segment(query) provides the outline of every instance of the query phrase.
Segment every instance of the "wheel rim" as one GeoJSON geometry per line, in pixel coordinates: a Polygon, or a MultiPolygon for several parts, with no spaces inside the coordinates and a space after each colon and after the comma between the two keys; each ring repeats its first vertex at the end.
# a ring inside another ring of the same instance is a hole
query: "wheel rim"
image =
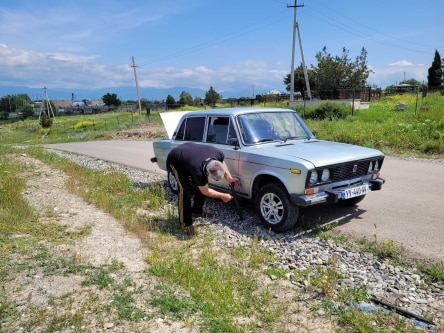
{"type": "Polygon", "coordinates": [[[262,217],[270,224],[277,224],[281,222],[283,218],[284,212],[284,205],[280,198],[276,195],[272,193],[267,193],[261,198],[260,205],[260,209],[262,217]]]}
{"type": "Polygon", "coordinates": [[[173,173],[172,172],[168,172],[168,182],[171,189],[176,192],[178,191],[178,185],[173,173]]]}

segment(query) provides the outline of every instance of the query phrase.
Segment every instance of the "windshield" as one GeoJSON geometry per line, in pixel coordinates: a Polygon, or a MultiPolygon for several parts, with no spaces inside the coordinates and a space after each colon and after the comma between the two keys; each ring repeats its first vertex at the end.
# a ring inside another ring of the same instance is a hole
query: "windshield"
{"type": "Polygon", "coordinates": [[[281,141],[286,141],[290,139],[294,139],[309,138],[311,134],[307,131],[295,112],[261,112],[259,113],[251,113],[238,116],[238,120],[240,128],[240,133],[245,144],[252,144],[264,142],[281,141]]]}

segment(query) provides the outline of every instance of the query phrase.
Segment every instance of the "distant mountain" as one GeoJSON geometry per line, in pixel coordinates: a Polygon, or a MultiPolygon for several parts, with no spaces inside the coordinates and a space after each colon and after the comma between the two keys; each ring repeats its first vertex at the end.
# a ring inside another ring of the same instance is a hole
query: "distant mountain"
{"type": "MultiPolygon", "coordinates": [[[[97,89],[79,89],[57,88],[47,87],[47,93],[50,100],[71,100],[73,93],[75,100],[84,100],[82,99],[95,100],[100,99],[107,93],[117,94],[118,98],[123,101],[132,100],[137,100],[137,93],[135,87],[123,86],[125,87],[113,87],[97,89]]],[[[193,97],[205,97],[206,90],[196,88],[182,87],[174,87],[172,88],[139,88],[139,92],[140,98],[144,98],[151,101],[154,100],[160,101],[165,100],[168,95],[173,96],[177,101],[180,97],[180,94],[184,91],[188,92],[193,97]]],[[[41,100],[44,96],[44,87],[38,88],[32,88],[24,86],[0,86],[0,98],[9,95],[27,94],[33,100],[41,100]]],[[[232,91],[218,91],[215,86],[215,90],[225,98],[251,97],[251,91],[234,90],[232,91]]]]}

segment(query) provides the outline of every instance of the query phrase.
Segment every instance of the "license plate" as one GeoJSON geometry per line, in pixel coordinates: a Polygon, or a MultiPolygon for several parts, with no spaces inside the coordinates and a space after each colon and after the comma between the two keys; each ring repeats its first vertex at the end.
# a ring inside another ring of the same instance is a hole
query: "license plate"
{"type": "Polygon", "coordinates": [[[363,184],[365,185],[362,185],[346,189],[341,191],[341,199],[344,200],[359,196],[361,196],[367,194],[369,190],[369,188],[368,184],[363,184]]]}

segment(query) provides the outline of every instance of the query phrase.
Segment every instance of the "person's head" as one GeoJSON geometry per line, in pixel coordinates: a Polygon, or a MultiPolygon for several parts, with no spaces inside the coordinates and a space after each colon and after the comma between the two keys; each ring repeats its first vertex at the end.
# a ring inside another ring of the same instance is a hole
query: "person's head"
{"type": "Polygon", "coordinates": [[[216,181],[217,181],[223,178],[225,174],[225,169],[223,163],[217,160],[211,160],[207,163],[206,167],[206,171],[209,177],[210,177],[216,181]]]}

